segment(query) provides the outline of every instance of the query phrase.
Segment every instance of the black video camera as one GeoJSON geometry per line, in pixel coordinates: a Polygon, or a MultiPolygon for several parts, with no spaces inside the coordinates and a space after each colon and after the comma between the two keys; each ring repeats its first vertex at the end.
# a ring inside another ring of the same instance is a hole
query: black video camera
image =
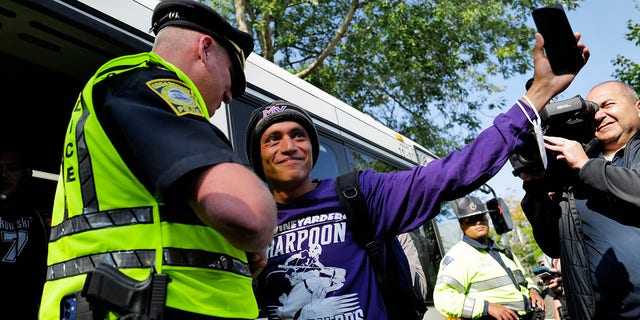
{"type": "MultiPolygon", "coordinates": [[[[587,145],[591,143],[595,136],[595,114],[599,108],[597,104],[583,99],[579,94],[572,98],[548,104],[539,112],[543,134],[549,136],[555,136],[577,141],[583,144],[587,152],[589,151],[587,145]]],[[[512,173],[516,177],[522,172],[539,172],[545,170],[542,161],[533,129],[531,129],[529,136],[522,147],[517,150],[509,159],[511,164],[514,169],[512,173]]],[[[568,165],[558,162],[555,157],[551,152],[547,151],[548,166],[547,173],[558,174],[557,170],[569,170],[568,165]]]]}

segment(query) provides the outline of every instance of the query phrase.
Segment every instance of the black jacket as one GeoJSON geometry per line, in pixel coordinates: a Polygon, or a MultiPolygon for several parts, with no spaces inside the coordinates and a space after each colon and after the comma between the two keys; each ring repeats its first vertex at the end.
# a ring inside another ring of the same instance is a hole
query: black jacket
{"type": "MultiPolygon", "coordinates": [[[[525,182],[524,186],[526,193],[522,203],[522,207],[533,228],[534,238],[544,252],[551,257],[560,257],[563,268],[562,272],[564,284],[567,294],[567,304],[573,319],[614,318],[640,318],[640,286],[638,282],[640,267],[624,261],[637,252],[627,252],[623,255],[619,254],[612,259],[606,255],[616,250],[602,250],[610,245],[604,240],[599,240],[598,235],[588,234],[590,247],[585,249],[584,235],[584,215],[606,219],[614,229],[606,231],[617,235],[628,233],[636,235],[640,230],[640,140],[638,132],[623,150],[623,157],[614,164],[600,157],[592,157],[576,175],[564,175],[562,180],[525,182]],[[611,290],[604,285],[603,275],[605,272],[614,274],[612,284],[621,288],[611,290]],[[551,200],[548,195],[548,191],[556,192],[551,200]]],[[[633,236],[628,241],[635,242],[640,246],[640,238],[633,236]]],[[[601,150],[598,146],[594,153],[599,156],[601,150]]]]}

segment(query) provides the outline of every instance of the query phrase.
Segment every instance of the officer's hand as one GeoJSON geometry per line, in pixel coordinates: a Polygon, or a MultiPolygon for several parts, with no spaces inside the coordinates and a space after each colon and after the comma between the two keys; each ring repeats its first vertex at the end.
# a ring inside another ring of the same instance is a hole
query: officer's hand
{"type": "Polygon", "coordinates": [[[266,267],[267,259],[266,252],[262,251],[257,253],[251,252],[246,253],[251,273],[252,273],[252,279],[256,279],[262,270],[266,267]]]}
{"type": "Polygon", "coordinates": [[[488,307],[488,314],[497,320],[517,320],[520,318],[519,317],[516,312],[499,304],[497,304],[489,302],[488,307]]]}
{"type": "Polygon", "coordinates": [[[546,304],[544,300],[538,292],[537,290],[533,289],[532,288],[529,292],[531,304],[533,307],[537,307],[543,310],[546,310],[546,304]]]}

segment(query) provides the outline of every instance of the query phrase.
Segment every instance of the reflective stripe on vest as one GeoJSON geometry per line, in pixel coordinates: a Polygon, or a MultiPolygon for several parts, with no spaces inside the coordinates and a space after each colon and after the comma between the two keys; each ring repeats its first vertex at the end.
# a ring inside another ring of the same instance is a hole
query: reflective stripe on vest
{"type": "MultiPolygon", "coordinates": [[[[101,253],[78,258],[49,266],[47,270],[47,281],[59,279],[89,272],[94,270],[96,266],[102,263],[106,263],[117,268],[152,268],[155,264],[155,250],[131,250],[133,251],[101,253]]],[[[223,270],[249,277],[251,276],[249,265],[233,257],[227,255],[199,250],[191,250],[175,248],[165,248],[163,252],[164,265],[193,267],[223,270]]]]}
{"type": "Polygon", "coordinates": [[[459,282],[455,279],[449,276],[444,275],[437,278],[437,283],[443,283],[448,285],[456,289],[457,290],[462,293],[466,293],[467,292],[465,287],[459,282]]]}
{"type": "Polygon", "coordinates": [[[115,210],[111,210],[103,212],[87,213],[69,218],[65,220],[60,224],[51,228],[50,241],[56,241],[62,237],[86,231],[112,227],[123,226],[144,223],[153,223],[152,207],[144,207],[142,208],[130,208],[115,210]]]}
{"type": "Polygon", "coordinates": [[[465,297],[465,300],[462,312],[462,317],[467,318],[471,318],[473,315],[473,308],[475,304],[476,299],[472,297],[465,297]]]}
{"type": "Polygon", "coordinates": [[[90,112],[85,103],[85,101],[81,93],[79,101],[82,105],[82,114],[76,126],[76,145],[78,156],[78,167],[80,183],[82,190],[82,199],[84,206],[84,213],[94,212],[99,210],[93,174],[93,170],[91,166],[91,160],[84,134],[84,126],[90,114],[90,112]]]}
{"type": "Polygon", "coordinates": [[[513,281],[511,279],[507,274],[503,276],[486,280],[479,282],[471,283],[469,288],[469,292],[478,292],[483,291],[492,290],[499,287],[507,285],[513,285],[513,281]]]}
{"type": "MultiPolygon", "coordinates": [[[[507,285],[512,285],[513,283],[508,275],[503,276],[475,283],[471,283],[468,293],[492,290],[496,288],[507,285]]],[[[467,293],[463,285],[453,278],[448,276],[439,276],[436,283],[444,283],[463,293],[467,293]]],[[[462,318],[471,318],[473,315],[473,309],[475,301],[475,298],[467,297],[466,296],[462,312],[462,318]]],[[[519,302],[500,302],[501,305],[508,307],[514,310],[526,310],[524,300],[519,302]]]]}

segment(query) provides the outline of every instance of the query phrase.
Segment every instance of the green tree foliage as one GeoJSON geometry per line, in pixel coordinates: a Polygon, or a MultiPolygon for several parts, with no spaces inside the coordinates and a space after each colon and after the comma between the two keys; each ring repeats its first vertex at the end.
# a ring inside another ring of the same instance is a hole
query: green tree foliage
{"type": "Polygon", "coordinates": [[[514,226],[513,230],[504,234],[494,236],[494,239],[503,246],[510,249],[520,261],[524,268],[530,271],[532,268],[536,266],[536,258],[543,254],[534,239],[531,226],[526,217],[520,205],[520,199],[506,198],[504,199],[510,209],[510,213],[514,226]]]}
{"type": "Polygon", "coordinates": [[[535,31],[526,25],[533,8],[560,2],[570,9],[575,8],[580,1],[529,0],[525,1],[497,0],[418,1],[412,0],[352,0],[346,1],[302,0],[210,0],[209,4],[237,22],[239,27],[252,33],[257,42],[255,52],[364,112],[441,155],[458,147],[475,137],[480,127],[479,115],[484,111],[502,107],[505,98],[510,102],[517,97],[500,97],[501,89],[490,81],[491,76],[507,77],[531,72],[531,51],[535,31]]]}
{"type": "MultiPolygon", "coordinates": [[[[617,67],[614,72],[614,77],[629,84],[634,88],[636,92],[640,92],[640,64],[631,60],[631,59],[621,55],[619,55],[613,62],[616,67],[617,67]]],[[[629,31],[626,35],[626,39],[633,42],[636,46],[640,46],[640,23],[633,23],[631,19],[627,23],[627,28],[629,31]]],[[[640,3],[636,4],[636,9],[640,10],[640,3]]]]}

